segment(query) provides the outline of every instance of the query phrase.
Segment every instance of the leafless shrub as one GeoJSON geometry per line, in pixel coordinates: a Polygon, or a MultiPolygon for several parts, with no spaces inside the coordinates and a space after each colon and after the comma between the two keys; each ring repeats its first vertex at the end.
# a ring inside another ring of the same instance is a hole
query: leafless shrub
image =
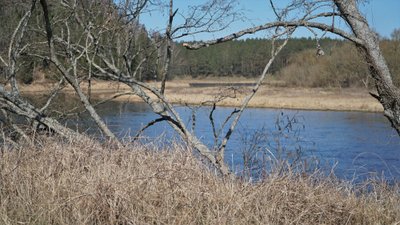
{"type": "Polygon", "coordinates": [[[280,174],[292,171],[305,174],[318,170],[318,159],[312,156],[312,143],[305,140],[301,137],[301,133],[305,130],[304,122],[302,117],[296,114],[290,115],[281,112],[276,117],[274,129],[267,129],[265,126],[260,129],[252,131],[244,129],[240,132],[241,150],[243,162],[243,166],[241,171],[235,172],[246,180],[251,179],[263,179],[266,175],[271,173],[276,174],[280,174]]]}

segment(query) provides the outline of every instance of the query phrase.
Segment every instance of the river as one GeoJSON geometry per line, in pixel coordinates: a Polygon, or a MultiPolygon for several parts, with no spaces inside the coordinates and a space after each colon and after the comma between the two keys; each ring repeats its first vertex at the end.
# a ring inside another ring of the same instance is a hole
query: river
{"type": "MultiPolygon", "coordinates": [[[[341,178],[353,180],[364,179],[372,175],[383,176],[389,180],[400,180],[400,138],[381,113],[319,111],[315,111],[256,108],[248,108],[244,113],[231,140],[227,146],[226,161],[234,171],[241,170],[243,163],[243,152],[251,150],[249,146],[253,146],[253,151],[269,150],[269,157],[289,157],[296,153],[300,154],[308,158],[316,158],[321,166],[326,169],[334,168],[335,175],[341,178]],[[291,129],[285,129],[288,119],[292,120],[287,127],[291,129]]],[[[99,107],[98,112],[115,133],[121,138],[134,135],[138,129],[157,117],[144,103],[135,103],[110,102],[99,107]]],[[[213,143],[213,134],[209,119],[210,107],[203,107],[196,110],[196,121],[195,132],[198,137],[210,147],[213,143]]],[[[162,122],[146,130],[144,135],[150,138],[159,138],[161,134],[163,142],[174,139],[174,133],[167,123],[162,122]]],[[[222,107],[215,110],[214,117],[217,129],[234,108],[222,107]]],[[[177,110],[190,128],[192,124],[192,110],[186,107],[177,106],[177,110]]],[[[90,132],[97,132],[95,127],[89,120],[80,120],[80,126],[90,132]]]]}

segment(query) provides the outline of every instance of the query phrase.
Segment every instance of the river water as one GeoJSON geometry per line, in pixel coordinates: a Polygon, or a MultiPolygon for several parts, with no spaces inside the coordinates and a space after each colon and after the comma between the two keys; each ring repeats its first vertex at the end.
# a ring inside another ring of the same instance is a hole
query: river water
{"type": "MultiPolygon", "coordinates": [[[[390,180],[400,180],[400,138],[381,113],[349,112],[319,111],[291,110],[283,110],[259,108],[248,108],[244,113],[231,140],[228,144],[225,161],[236,171],[243,167],[243,153],[250,150],[257,151],[268,149],[269,157],[287,157],[294,153],[302,154],[309,158],[316,158],[322,167],[333,170],[338,177],[348,179],[364,179],[371,175],[383,176],[390,180]]],[[[109,102],[98,109],[100,114],[115,133],[122,137],[136,134],[135,132],[150,121],[158,117],[145,104],[135,103],[109,102]]],[[[196,108],[196,124],[194,130],[197,136],[208,145],[212,146],[214,142],[213,134],[209,119],[210,107],[196,108]]],[[[176,136],[167,123],[163,122],[147,129],[143,135],[152,138],[163,136],[166,142],[176,136]]],[[[215,127],[219,128],[225,119],[233,109],[228,107],[217,108],[214,114],[215,127]]],[[[186,122],[188,127],[192,127],[192,110],[187,107],[177,106],[177,110],[186,122]]],[[[81,120],[79,125],[90,132],[95,132],[95,126],[88,120],[81,120]]]]}

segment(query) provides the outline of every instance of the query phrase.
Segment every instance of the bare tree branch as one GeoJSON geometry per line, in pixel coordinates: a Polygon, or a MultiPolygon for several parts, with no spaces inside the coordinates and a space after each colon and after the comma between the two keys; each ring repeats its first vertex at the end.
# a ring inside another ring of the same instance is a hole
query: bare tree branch
{"type": "Polygon", "coordinates": [[[400,135],[400,89],[393,84],[392,75],[389,69],[379,46],[379,41],[377,36],[370,28],[366,19],[361,14],[358,9],[356,0],[333,0],[339,10],[343,19],[348,23],[352,31],[356,37],[362,40],[360,43],[356,43],[357,45],[365,55],[365,59],[369,65],[369,69],[373,78],[375,79],[375,83],[378,94],[374,96],[382,105],[384,109],[384,115],[388,118],[391,123],[393,128],[395,128],[398,134],[400,135]]]}
{"type": "Polygon", "coordinates": [[[42,113],[49,107],[51,103],[57,95],[61,89],[62,90],[64,88],[64,84],[63,86],[65,79],[63,78],[61,78],[59,82],[57,84],[53,89],[51,93],[49,98],[47,100],[43,107],[38,111],[41,113],[42,113]]]}
{"type": "Polygon", "coordinates": [[[342,30],[322,23],[305,21],[277,21],[275,22],[267,23],[263,25],[250,28],[240,31],[224,37],[213,40],[203,42],[191,43],[185,43],[182,45],[188,49],[192,49],[194,50],[229,41],[236,39],[248,34],[253,34],[259,31],[266,30],[277,27],[310,27],[318,29],[324,31],[328,31],[332,33],[336,34],[357,44],[362,44],[363,42],[362,40],[342,30]]]}
{"type": "Polygon", "coordinates": [[[176,14],[178,9],[174,12],[173,11],[173,0],[170,0],[169,9],[169,20],[166,31],[165,35],[166,41],[166,60],[165,60],[163,72],[161,78],[161,84],[160,93],[164,95],[165,90],[165,86],[168,75],[171,62],[172,52],[172,40],[171,31],[174,18],[175,14],[176,14]]]}
{"type": "Polygon", "coordinates": [[[294,29],[289,27],[290,31],[290,32],[288,36],[271,57],[264,69],[264,70],[255,86],[252,89],[251,93],[247,96],[245,97],[239,110],[224,138],[221,143],[220,148],[219,146],[217,160],[223,160],[224,154],[225,156],[225,151],[226,145],[230,138],[243,112],[252,98],[256,93],[267,75],[267,73],[269,69],[276,57],[288,42],[289,38],[294,31],[294,29]]]}
{"type": "Polygon", "coordinates": [[[145,130],[154,125],[157,123],[164,121],[167,121],[167,119],[163,117],[159,118],[158,118],[150,122],[146,125],[144,126],[138,131],[133,140],[137,140],[145,130]]]}
{"type": "Polygon", "coordinates": [[[6,64],[8,68],[8,74],[7,80],[10,80],[10,82],[12,90],[12,94],[17,95],[19,95],[19,90],[16,78],[16,62],[20,55],[20,48],[21,42],[24,36],[26,27],[31,16],[35,8],[36,2],[36,0],[32,0],[30,10],[27,11],[19,22],[16,28],[13,33],[10,41],[8,55],[9,62],[10,63],[6,64]]]}
{"type": "MultiPolygon", "coordinates": [[[[84,106],[87,110],[96,123],[105,135],[112,140],[117,143],[119,142],[117,138],[110,130],[104,122],[97,113],[96,111],[90,103],[87,97],[83,92],[79,85],[77,78],[77,73],[76,69],[77,64],[77,60],[84,55],[84,51],[76,58],[71,58],[72,65],[74,76],[69,73],[69,70],[64,67],[57,57],[54,44],[53,32],[51,26],[48,8],[47,1],[45,0],[39,0],[42,6],[48,42],[50,54],[50,59],[72,87],[74,88],[84,106]]],[[[70,35],[68,35],[67,40],[70,40],[70,35]]],[[[72,57],[72,52],[70,52],[70,57],[72,57]]]]}
{"type": "Polygon", "coordinates": [[[2,109],[1,108],[1,113],[2,113],[6,121],[8,126],[11,126],[13,130],[19,134],[25,141],[27,143],[31,143],[31,140],[25,132],[20,128],[18,126],[12,119],[9,114],[8,114],[6,110],[2,109]]]}

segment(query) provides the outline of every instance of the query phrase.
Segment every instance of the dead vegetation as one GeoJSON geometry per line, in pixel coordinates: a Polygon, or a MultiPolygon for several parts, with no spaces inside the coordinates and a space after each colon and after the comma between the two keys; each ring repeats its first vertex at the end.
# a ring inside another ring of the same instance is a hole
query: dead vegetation
{"type": "MultiPolygon", "coordinates": [[[[322,110],[355,111],[382,112],[384,108],[369,93],[367,89],[357,88],[349,88],[343,89],[333,88],[329,89],[325,88],[304,88],[282,87],[267,83],[266,85],[261,86],[258,92],[249,103],[249,107],[276,108],[322,110]]],[[[229,95],[230,97],[218,102],[218,106],[226,106],[239,107],[244,96],[249,93],[251,89],[246,87],[237,87],[234,94],[231,87],[218,87],[196,88],[190,87],[189,83],[203,81],[198,79],[184,79],[170,81],[165,89],[171,102],[177,104],[184,104],[200,105],[217,97],[229,95]]],[[[110,82],[97,81],[92,83],[92,94],[94,99],[107,99],[113,96],[129,92],[129,89],[122,85],[118,87],[118,84],[110,82]]],[[[36,96],[47,93],[49,89],[46,85],[50,86],[53,85],[49,83],[45,85],[35,84],[21,86],[21,91],[24,95],[31,96],[36,96]]],[[[121,101],[143,102],[136,96],[132,95],[122,95],[112,100],[121,101]]],[[[245,79],[229,79],[228,82],[252,82],[255,80],[245,79]]],[[[64,93],[73,95],[72,88],[68,87],[64,89],[64,93]]],[[[216,78],[212,81],[217,84],[225,79],[216,78]]],[[[87,85],[82,84],[84,91],[87,85]]]]}
{"type": "Polygon", "coordinates": [[[80,143],[48,139],[35,146],[12,150],[3,145],[0,157],[0,224],[395,224],[400,221],[400,198],[398,185],[388,185],[382,182],[373,181],[357,186],[315,173],[306,176],[288,171],[283,174],[272,172],[261,183],[251,183],[241,180],[223,180],[202,166],[189,150],[179,145],[166,146],[161,150],[151,145],[133,145],[117,149],[91,142],[80,143]]]}

